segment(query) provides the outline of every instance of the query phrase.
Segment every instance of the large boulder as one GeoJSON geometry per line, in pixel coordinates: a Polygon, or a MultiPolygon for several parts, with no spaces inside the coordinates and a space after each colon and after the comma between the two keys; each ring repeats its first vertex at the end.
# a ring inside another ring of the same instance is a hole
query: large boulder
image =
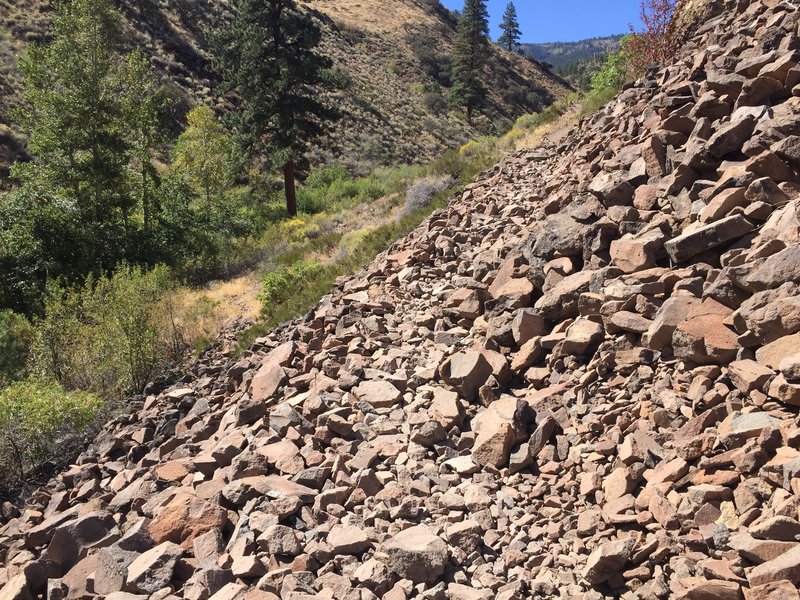
{"type": "Polygon", "coordinates": [[[150,525],[148,530],[151,537],[157,544],[167,541],[179,544],[186,550],[191,550],[194,539],[210,531],[223,529],[228,521],[227,511],[218,505],[202,499],[188,492],[179,492],[168,504],[160,509],[150,525]]]}
{"type": "Polygon", "coordinates": [[[706,299],[702,304],[695,306],[690,310],[686,320],[679,324],[673,334],[673,349],[676,357],[701,364],[727,364],[736,358],[739,345],[736,334],[725,324],[726,319],[732,315],[732,310],[712,299],[706,299]]]}
{"type": "Polygon", "coordinates": [[[172,580],[177,561],[184,555],[184,550],[178,545],[167,541],[142,554],[128,566],[125,588],[127,592],[146,594],[152,594],[168,586],[172,580]]]}
{"type": "Polygon", "coordinates": [[[472,426],[476,436],[471,455],[478,464],[499,467],[505,466],[508,462],[511,450],[515,444],[526,436],[528,426],[536,417],[527,401],[508,396],[495,401],[486,409],[473,419],[472,426]]]}
{"type": "Polygon", "coordinates": [[[434,583],[442,576],[449,557],[448,547],[445,541],[440,538],[426,525],[418,525],[402,531],[388,541],[383,544],[383,551],[388,555],[390,568],[401,578],[408,579],[415,583],[434,583]]]}
{"type": "Polygon", "coordinates": [[[479,390],[486,382],[493,373],[493,367],[484,355],[480,352],[470,351],[471,352],[458,353],[446,359],[438,369],[443,381],[455,389],[466,399],[471,401],[475,399],[479,390]]]}

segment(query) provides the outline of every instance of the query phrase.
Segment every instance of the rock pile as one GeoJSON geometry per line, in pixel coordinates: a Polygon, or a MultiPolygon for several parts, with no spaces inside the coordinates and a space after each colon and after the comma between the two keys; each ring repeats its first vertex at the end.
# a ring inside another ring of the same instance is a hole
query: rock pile
{"type": "Polygon", "coordinates": [[[197,365],[182,384],[115,418],[77,462],[19,510],[7,503],[0,535],[0,599],[218,600],[579,598],[800,600],[800,136],[800,12],[793,3],[762,0],[740,3],[704,25],[672,65],[650,73],[572,133],[563,145],[513,154],[355,278],[344,281],[303,320],[274,331],[237,362],[222,356],[197,365]]]}

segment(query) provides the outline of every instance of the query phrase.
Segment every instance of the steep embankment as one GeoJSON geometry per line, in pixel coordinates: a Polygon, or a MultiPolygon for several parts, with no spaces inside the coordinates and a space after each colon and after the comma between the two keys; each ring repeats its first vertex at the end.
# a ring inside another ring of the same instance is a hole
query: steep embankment
{"type": "MultiPolygon", "coordinates": [[[[536,63],[494,46],[484,75],[489,93],[482,117],[471,128],[457,112],[448,111],[446,99],[450,78],[449,56],[456,27],[454,16],[436,2],[416,0],[383,0],[377,12],[374,3],[348,0],[314,0],[306,3],[317,15],[324,34],[322,51],[334,59],[336,68],[343,73],[348,86],[328,98],[344,116],[312,158],[322,163],[334,159],[367,170],[371,165],[404,162],[426,162],[498,125],[501,130],[506,130],[517,116],[541,109],[569,91],[563,82],[541,69],[536,63]]],[[[222,0],[116,0],[124,16],[128,35],[143,49],[178,101],[177,108],[195,101],[218,103],[209,34],[231,18],[230,4],[222,0]]],[[[49,4],[42,0],[0,1],[0,177],[17,150],[3,124],[11,124],[11,110],[17,103],[21,83],[15,60],[29,42],[45,40],[50,14],[49,4]]]]}
{"type": "Polygon", "coordinates": [[[73,467],[35,495],[21,513],[6,504],[0,542],[6,585],[0,597],[19,600],[50,590],[49,597],[86,598],[123,591],[163,598],[518,598],[800,599],[800,431],[796,406],[800,405],[800,130],[799,11],[788,2],[746,2],[705,23],[674,63],[638,82],[555,146],[512,154],[356,277],[342,282],[307,317],[274,331],[234,364],[221,352],[198,364],[176,389],[132,403],[132,413],[113,420],[73,467]]]}

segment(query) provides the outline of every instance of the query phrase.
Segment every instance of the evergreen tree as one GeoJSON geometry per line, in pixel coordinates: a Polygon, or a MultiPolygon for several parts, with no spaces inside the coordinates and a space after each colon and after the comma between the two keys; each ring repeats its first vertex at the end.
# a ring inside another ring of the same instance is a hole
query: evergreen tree
{"type": "Polygon", "coordinates": [[[455,42],[453,66],[453,76],[454,84],[451,90],[453,100],[458,104],[466,108],[467,123],[471,123],[474,109],[480,104],[484,97],[485,91],[480,79],[483,67],[486,61],[489,49],[488,34],[488,15],[485,0],[466,0],[459,24],[455,42]]]}
{"type": "Polygon", "coordinates": [[[509,51],[513,51],[518,46],[521,35],[521,31],[519,25],[516,8],[513,2],[509,2],[506,8],[503,16],[503,20],[500,27],[503,32],[498,41],[499,45],[509,51]]]}
{"type": "Polygon", "coordinates": [[[328,124],[337,114],[323,105],[319,98],[320,89],[332,85],[330,73],[331,61],[317,52],[322,33],[309,13],[301,9],[294,0],[234,0],[235,16],[233,22],[215,38],[224,83],[223,92],[236,92],[240,105],[233,117],[234,125],[243,147],[251,157],[263,154],[273,166],[283,169],[287,210],[290,215],[296,215],[295,173],[298,162],[302,161],[310,145],[324,134],[328,124]]]}

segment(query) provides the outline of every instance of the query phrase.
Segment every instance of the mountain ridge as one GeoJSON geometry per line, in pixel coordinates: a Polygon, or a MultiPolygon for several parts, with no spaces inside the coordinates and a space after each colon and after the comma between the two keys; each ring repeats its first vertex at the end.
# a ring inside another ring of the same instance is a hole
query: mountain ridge
{"type": "MultiPolygon", "coordinates": [[[[315,14],[324,31],[322,50],[334,59],[335,67],[344,72],[350,87],[329,96],[329,101],[339,107],[344,117],[313,157],[318,163],[341,162],[363,172],[371,165],[429,161],[481,134],[508,128],[518,115],[539,110],[570,90],[564,83],[528,61],[494,46],[485,73],[489,90],[485,115],[474,128],[466,124],[463,118],[446,107],[446,91],[419,60],[436,59],[446,66],[456,22],[440,4],[415,0],[390,0],[383,10],[392,18],[377,18],[367,5],[349,0],[318,0],[305,3],[315,14]],[[421,47],[407,34],[421,30],[439,42],[421,47]]],[[[124,15],[127,34],[145,53],[161,78],[184,103],[201,102],[224,106],[214,92],[217,78],[212,68],[207,32],[230,18],[230,4],[221,0],[115,0],[124,15]]],[[[10,124],[10,110],[17,102],[16,92],[21,84],[14,62],[27,43],[45,39],[50,10],[43,0],[2,1],[5,9],[0,24],[0,87],[4,92],[0,105],[0,123],[10,124]]]]}

